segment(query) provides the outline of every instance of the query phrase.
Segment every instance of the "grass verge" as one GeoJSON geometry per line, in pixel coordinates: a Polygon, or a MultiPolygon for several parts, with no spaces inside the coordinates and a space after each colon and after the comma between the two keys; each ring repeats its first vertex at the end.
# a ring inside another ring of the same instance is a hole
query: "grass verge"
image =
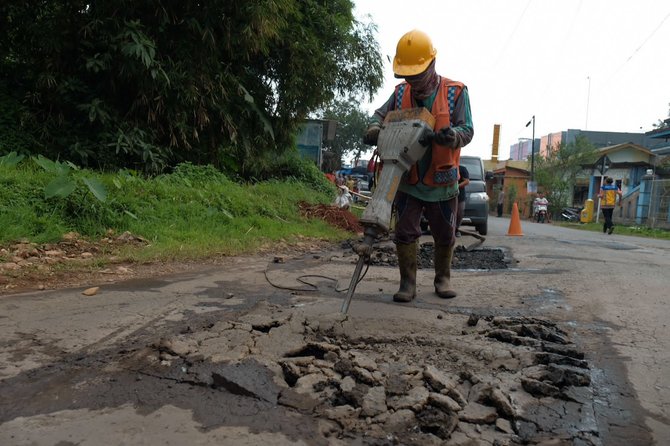
{"type": "Polygon", "coordinates": [[[299,181],[292,178],[245,184],[233,181],[212,167],[186,164],[178,166],[173,173],[152,178],[147,178],[130,171],[107,174],[79,169],[69,173],[68,181],[75,187],[69,195],[46,198],[45,191],[54,179],[54,173],[43,171],[28,160],[17,166],[0,166],[0,245],[7,245],[18,240],[40,243],[58,242],[66,232],[76,232],[90,240],[96,240],[111,232],[116,234],[128,231],[149,241],[141,250],[129,248],[118,254],[130,261],[188,260],[219,255],[234,255],[252,252],[263,246],[277,242],[287,242],[307,238],[335,241],[352,236],[321,221],[302,218],[298,210],[298,202],[303,201],[314,204],[330,202],[335,193],[334,187],[320,174],[299,181]],[[94,179],[106,189],[105,201],[100,201],[86,186],[86,180],[94,179]]]}
{"type": "MultiPolygon", "coordinates": [[[[614,234],[653,238],[670,240],[670,231],[662,229],[655,229],[643,226],[633,226],[618,224],[615,223],[614,234]]],[[[603,223],[572,223],[555,221],[554,224],[575,229],[597,232],[602,232],[603,223]]]]}

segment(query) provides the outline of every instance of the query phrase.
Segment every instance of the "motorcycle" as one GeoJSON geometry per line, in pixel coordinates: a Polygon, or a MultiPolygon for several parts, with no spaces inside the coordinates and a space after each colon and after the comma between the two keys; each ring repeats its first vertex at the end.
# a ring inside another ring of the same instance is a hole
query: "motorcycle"
{"type": "Polygon", "coordinates": [[[579,222],[580,220],[582,208],[567,207],[563,208],[560,215],[562,220],[570,222],[579,222]]]}
{"type": "Polygon", "coordinates": [[[535,216],[538,223],[544,223],[547,218],[547,205],[543,204],[539,204],[536,208],[536,212],[535,216]]]}

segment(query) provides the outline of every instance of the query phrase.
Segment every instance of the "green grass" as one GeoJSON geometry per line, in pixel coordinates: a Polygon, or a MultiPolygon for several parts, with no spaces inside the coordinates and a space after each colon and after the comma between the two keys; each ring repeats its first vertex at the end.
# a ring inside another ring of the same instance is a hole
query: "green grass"
{"type": "MultiPolygon", "coordinates": [[[[620,235],[626,235],[670,240],[670,231],[662,229],[654,229],[643,226],[629,226],[615,223],[614,233],[620,235]]],[[[575,223],[559,222],[555,221],[554,224],[560,225],[560,226],[602,233],[603,222],[595,223],[575,223]]]]}
{"type": "Polygon", "coordinates": [[[217,255],[234,255],[252,252],[260,247],[280,240],[288,242],[304,237],[335,241],[352,236],[319,220],[306,220],[299,215],[298,202],[305,201],[312,203],[330,203],[336,189],[320,175],[315,175],[312,180],[283,179],[250,184],[234,182],[212,167],[181,165],[171,174],[149,179],[131,172],[101,173],[84,170],[73,170],[71,179],[77,184],[75,191],[65,198],[45,198],[45,187],[55,177],[27,161],[16,167],[0,166],[0,246],[21,239],[42,243],[59,241],[66,232],[74,231],[91,240],[100,239],[111,229],[117,234],[127,230],[148,240],[149,245],[140,250],[126,249],[121,256],[139,261],[201,258],[217,255]],[[96,199],[80,178],[95,178],[104,185],[108,193],[105,203],[96,199]]]}

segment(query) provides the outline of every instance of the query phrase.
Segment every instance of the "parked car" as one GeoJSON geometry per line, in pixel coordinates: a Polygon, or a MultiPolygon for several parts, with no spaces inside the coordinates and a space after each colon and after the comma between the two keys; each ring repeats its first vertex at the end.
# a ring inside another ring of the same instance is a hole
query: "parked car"
{"type": "Polygon", "coordinates": [[[466,187],[466,200],[464,217],[461,225],[469,225],[474,226],[476,231],[483,235],[487,235],[488,226],[489,204],[489,198],[486,192],[486,185],[485,181],[487,176],[482,159],[476,156],[461,156],[459,163],[467,168],[469,174],[470,182],[466,187]]]}
{"type": "Polygon", "coordinates": [[[357,174],[350,175],[358,180],[359,188],[360,191],[369,191],[369,184],[368,177],[367,175],[357,174]]]}

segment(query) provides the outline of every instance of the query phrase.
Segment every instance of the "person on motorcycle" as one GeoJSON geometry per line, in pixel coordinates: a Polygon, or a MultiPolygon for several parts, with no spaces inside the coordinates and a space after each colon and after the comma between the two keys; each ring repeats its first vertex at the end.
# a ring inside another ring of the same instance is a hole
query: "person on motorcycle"
{"type": "Polygon", "coordinates": [[[539,192],[537,197],[534,199],[533,206],[534,214],[534,219],[539,222],[541,218],[540,213],[541,211],[544,212],[544,216],[546,217],[548,222],[550,222],[548,216],[548,207],[549,203],[543,192],[539,192]]]}
{"type": "Polygon", "coordinates": [[[421,234],[421,213],[427,218],[435,244],[434,254],[435,274],[434,285],[436,294],[442,298],[454,298],[457,294],[450,282],[456,223],[460,156],[461,148],[471,142],[474,133],[468,91],[464,84],[439,75],[436,71],[436,50],[427,34],[416,29],[403,35],[398,42],[393,63],[394,77],[402,79],[384,105],[375,111],[364,137],[365,144],[375,145],[385,116],[389,111],[419,107],[427,108],[436,119],[432,141],[424,157],[417,162],[403,178],[395,198],[398,219],[395,231],[395,240],[400,272],[400,288],[393,298],[397,302],[409,302],[416,297],[417,241],[421,234]]]}

